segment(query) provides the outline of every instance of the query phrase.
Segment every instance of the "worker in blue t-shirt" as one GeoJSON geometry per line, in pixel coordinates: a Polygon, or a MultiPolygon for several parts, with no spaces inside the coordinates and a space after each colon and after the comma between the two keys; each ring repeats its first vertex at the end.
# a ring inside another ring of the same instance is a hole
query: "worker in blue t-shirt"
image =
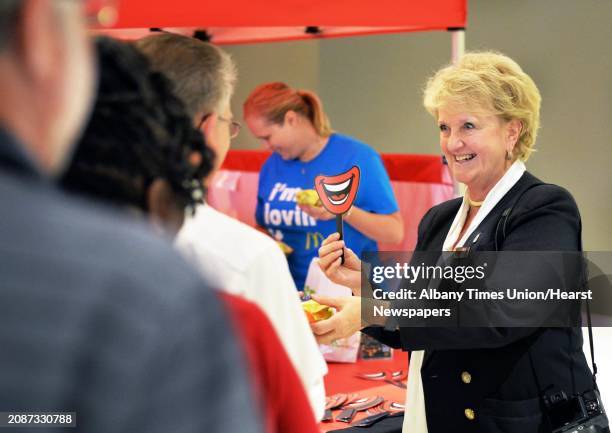
{"type": "Polygon", "coordinates": [[[345,225],[344,234],[346,245],[358,255],[365,251],[378,251],[377,242],[398,243],[403,239],[403,224],[387,173],[377,152],[367,145],[353,138],[333,132],[319,98],[312,92],[293,89],[283,83],[269,83],[258,86],[244,102],[244,118],[251,132],[273,152],[260,171],[256,216],[257,223],[267,229],[276,240],[283,242],[293,249],[288,258],[290,269],[298,289],[303,290],[310,261],[316,256],[321,243],[327,236],[336,231],[335,216],[322,207],[296,204],[296,193],[302,190],[315,189],[314,180],[317,175],[335,175],[346,171],[353,166],[359,166],[361,174],[358,193],[352,207],[344,216],[345,225]]]}

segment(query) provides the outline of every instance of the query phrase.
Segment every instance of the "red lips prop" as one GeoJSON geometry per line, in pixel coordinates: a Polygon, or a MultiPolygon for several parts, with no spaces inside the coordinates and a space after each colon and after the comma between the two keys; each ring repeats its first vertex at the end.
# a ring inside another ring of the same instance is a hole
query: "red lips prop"
{"type": "MultiPolygon", "coordinates": [[[[315,178],[315,188],[323,205],[328,212],[336,215],[336,225],[337,231],[340,235],[339,239],[343,240],[343,214],[347,212],[352,206],[358,191],[360,176],[360,169],[356,166],[354,166],[346,172],[333,176],[328,176],[320,175],[315,178]]],[[[341,263],[344,264],[344,249],[341,256],[341,263]]]]}
{"type": "Polygon", "coordinates": [[[354,166],[346,172],[332,176],[328,176],[320,175],[315,178],[315,187],[321,201],[326,210],[336,215],[341,215],[345,213],[349,210],[353,203],[358,191],[360,176],[360,169],[356,166],[354,166]]]}

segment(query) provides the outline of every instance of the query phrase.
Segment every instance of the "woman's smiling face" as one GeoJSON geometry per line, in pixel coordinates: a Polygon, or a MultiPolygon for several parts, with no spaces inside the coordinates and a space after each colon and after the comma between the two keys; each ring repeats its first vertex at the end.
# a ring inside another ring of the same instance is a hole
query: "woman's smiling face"
{"type": "Polygon", "coordinates": [[[514,121],[507,122],[492,114],[484,114],[452,109],[454,107],[445,107],[438,110],[438,125],[440,132],[440,144],[455,180],[465,184],[470,192],[470,197],[475,200],[483,200],[492,187],[499,181],[513,161],[506,159],[507,151],[511,152],[518,137],[516,129],[520,132],[520,122],[514,121]]]}

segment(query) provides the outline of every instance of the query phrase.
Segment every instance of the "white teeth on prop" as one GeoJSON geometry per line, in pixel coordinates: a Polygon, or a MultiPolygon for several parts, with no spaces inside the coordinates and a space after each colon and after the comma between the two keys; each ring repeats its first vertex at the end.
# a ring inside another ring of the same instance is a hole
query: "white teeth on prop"
{"type": "Polygon", "coordinates": [[[474,154],[469,154],[465,155],[461,155],[455,156],[456,161],[464,161],[473,159],[476,155],[474,154]]]}
{"type": "Polygon", "coordinates": [[[352,179],[349,179],[339,184],[324,184],[325,189],[328,191],[333,193],[342,191],[346,189],[349,185],[352,179]]]}
{"type": "Polygon", "coordinates": [[[348,198],[349,194],[347,192],[343,198],[339,200],[335,200],[330,196],[336,194],[334,193],[339,193],[347,190],[353,178],[349,178],[349,179],[341,183],[337,184],[323,184],[325,189],[328,194],[328,198],[330,202],[334,205],[340,205],[346,202],[348,198]]]}
{"type": "Polygon", "coordinates": [[[344,198],[340,200],[334,200],[330,197],[328,196],[329,201],[333,204],[336,205],[340,205],[344,203],[348,198],[348,194],[346,194],[344,198]]]}

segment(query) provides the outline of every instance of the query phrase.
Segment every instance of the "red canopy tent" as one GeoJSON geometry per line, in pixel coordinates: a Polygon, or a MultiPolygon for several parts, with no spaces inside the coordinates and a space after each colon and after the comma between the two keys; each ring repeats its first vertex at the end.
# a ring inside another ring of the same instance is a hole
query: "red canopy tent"
{"type": "MultiPolygon", "coordinates": [[[[358,35],[423,31],[450,31],[452,38],[452,60],[458,59],[463,52],[467,7],[466,0],[354,0],[262,0],[258,1],[236,0],[229,2],[190,0],[158,1],[141,0],[124,0],[118,3],[118,19],[113,26],[99,31],[120,38],[134,39],[142,37],[153,31],[165,31],[198,37],[216,44],[238,44],[353,36],[358,35]]],[[[416,242],[417,223],[429,207],[453,196],[455,189],[447,169],[439,155],[388,155],[382,155],[405,221],[405,239],[398,245],[381,245],[382,249],[410,250],[416,242]]],[[[259,168],[268,154],[262,151],[234,151],[229,153],[223,167],[210,187],[208,201],[216,208],[249,224],[254,224],[254,213],[259,168]]]]}
{"type": "Polygon", "coordinates": [[[118,5],[118,20],[108,33],[131,38],[141,37],[152,28],[160,28],[177,33],[190,34],[198,30],[205,31],[214,43],[223,44],[333,37],[380,33],[464,29],[466,21],[467,9],[466,0],[380,0],[376,2],[369,0],[353,0],[349,2],[342,0],[271,0],[259,1],[237,0],[230,2],[191,0],[159,1],[134,0],[123,0],[118,5]]]}

